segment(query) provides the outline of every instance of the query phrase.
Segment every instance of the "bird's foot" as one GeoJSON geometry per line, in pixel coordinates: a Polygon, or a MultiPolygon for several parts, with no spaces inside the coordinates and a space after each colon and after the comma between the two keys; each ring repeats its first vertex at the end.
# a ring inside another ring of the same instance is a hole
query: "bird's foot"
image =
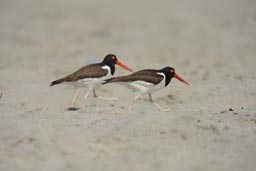
{"type": "Polygon", "coordinates": [[[97,96],[94,98],[97,98],[108,101],[115,101],[119,99],[119,97],[107,97],[97,96]]]}
{"type": "Polygon", "coordinates": [[[163,112],[168,112],[172,110],[169,108],[158,108],[159,110],[163,112]]]}
{"type": "Polygon", "coordinates": [[[157,103],[153,101],[152,102],[159,110],[163,112],[168,112],[172,110],[169,108],[164,108],[157,103]]]}

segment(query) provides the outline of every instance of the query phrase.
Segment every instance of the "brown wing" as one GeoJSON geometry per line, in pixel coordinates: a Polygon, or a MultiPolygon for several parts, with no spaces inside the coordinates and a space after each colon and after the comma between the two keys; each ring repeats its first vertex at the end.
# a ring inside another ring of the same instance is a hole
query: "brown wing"
{"type": "Polygon", "coordinates": [[[100,63],[97,64],[93,64],[83,67],[75,72],[65,77],[59,79],[52,82],[51,82],[50,86],[51,86],[62,83],[63,82],[73,82],[77,81],[81,79],[90,78],[96,78],[104,76],[109,72],[107,70],[103,69],[102,68],[103,65],[100,63]]]}
{"type": "Polygon", "coordinates": [[[164,77],[161,75],[157,74],[157,70],[143,70],[136,72],[126,76],[121,76],[112,78],[107,81],[107,83],[112,82],[127,82],[140,81],[144,81],[149,82],[155,84],[159,84],[157,83],[161,82],[164,77]]]}
{"type": "Polygon", "coordinates": [[[107,75],[108,71],[106,69],[102,69],[103,64],[93,64],[83,67],[75,72],[65,77],[65,81],[67,82],[76,81],[81,79],[90,78],[97,78],[102,77],[106,75],[107,75]]]}

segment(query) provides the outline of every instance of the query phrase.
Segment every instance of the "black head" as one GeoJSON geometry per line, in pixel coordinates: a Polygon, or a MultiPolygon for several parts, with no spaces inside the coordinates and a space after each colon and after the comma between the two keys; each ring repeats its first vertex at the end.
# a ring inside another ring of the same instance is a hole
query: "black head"
{"type": "Polygon", "coordinates": [[[107,57],[106,55],[102,62],[103,63],[110,66],[113,65],[117,64],[116,63],[117,60],[118,62],[116,55],[112,54],[108,54],[107,57]]]}
{"type": "Polygon", "coordinates": [[[104,65],[108,65],[111,69],[111,74],[113,75],[115,71],[115,64],[116,64],[125,69],[132,72],[134,71],[128,67],[124,64],[119,61],[116,56],[117,55],[112,54],[108,54],[107,57],[106,55],[102,62],[104,65]]]}
{"type": "Polygon", "coordinates": [[[113,75],[115,71],[115,66],[117,59],[116,55],[112,54],[108,54],[107,57],[106,55],[102,62],[104,65],[108,65],[111,69],[111,74],[113,75]]]}
{"type": "Polygon", "coordinates": [[[184,83],[188,85],[189,85],[189,83],[185,81],[185,80],[175,73],[175,69],[171,67],[166,67],[162,69],[161,68],[160,72],[164,73],[166,78],[164,79],[166,79],[165,86],[167,86],[170,82],[172,78],[175,78],[184,83]]]}

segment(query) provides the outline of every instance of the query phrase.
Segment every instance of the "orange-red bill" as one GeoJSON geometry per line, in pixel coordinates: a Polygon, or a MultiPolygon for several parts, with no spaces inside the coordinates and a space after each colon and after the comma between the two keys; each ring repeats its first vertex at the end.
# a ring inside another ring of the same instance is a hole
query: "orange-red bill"
{"type": "Polygon", "coordinates": [[[116,61],[116,64],[125,69],[131,72],[135,72],[134,71],[124,64],[119,61],[116,61]]]}
{"type": "Polygon", "coordinates": [[[174,77],[180,81],[186,84],[187,85],[191,85],[189,83],[184,80],[184,79],[179,76],[180,75],[175,74],[174,77]]]}

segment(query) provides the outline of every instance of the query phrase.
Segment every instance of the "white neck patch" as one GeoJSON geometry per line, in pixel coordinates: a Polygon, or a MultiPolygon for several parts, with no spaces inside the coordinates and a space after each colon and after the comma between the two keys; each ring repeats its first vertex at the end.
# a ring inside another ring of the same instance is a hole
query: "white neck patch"
{"type": "Polygon", "coordinates": [[[102,69],[109,71],[107,72],[109,73],[105,76],[108,77],[113,76],[111,74],[111,70],[109,66],[107,65],[103,66],[102,65],[102,69]]]}
{"type": "Polygon", "coordinates": [[[157,72],[157,74],[163,76],[165,80],[165,74],[163,73],[157,72]]]}

